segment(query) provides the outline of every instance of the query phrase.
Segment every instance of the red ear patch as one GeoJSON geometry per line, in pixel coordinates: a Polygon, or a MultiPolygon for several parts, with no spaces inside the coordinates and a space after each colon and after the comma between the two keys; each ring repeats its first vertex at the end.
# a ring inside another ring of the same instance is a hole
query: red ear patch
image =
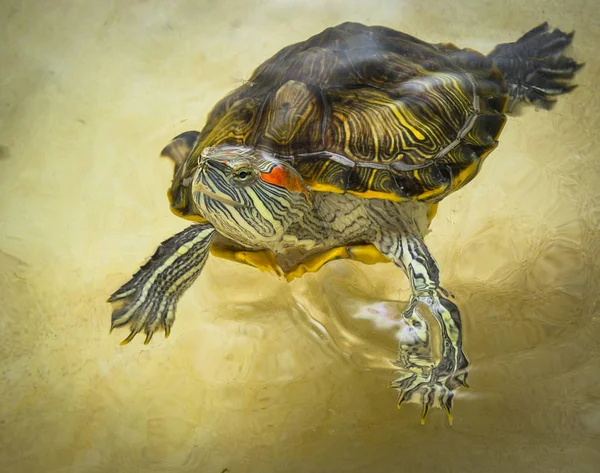
{"type": "Polygon", "coordinates": [[[260,176],[263,181],[281,187],[283,187],[293,192],[302,192],[308,197],[308,192],[302,179],[294,171],[288,170],[285,166],[279,165],[273,168],[270,173],[261,173],[260,176]]]}

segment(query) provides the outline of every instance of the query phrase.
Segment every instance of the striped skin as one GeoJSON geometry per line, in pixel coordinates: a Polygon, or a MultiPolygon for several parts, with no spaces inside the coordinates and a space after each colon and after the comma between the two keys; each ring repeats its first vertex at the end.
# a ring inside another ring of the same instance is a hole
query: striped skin
{"type": "Polygon", "coordinates": [[[329,29],[303,42],[289,46],[258,67],[248,82],[225,97],[212,110],[192,152],[176,169],[170,195],[174,212],[188,218],[197,215],[186,184],[193,175],[203,148],[221,145],[246,146],[264,150],[288,159],[313,190],[353,194],[363,197],[399,201],[418,200],[435,203],[476,176],[482,161],[495,146],[506,119],[503,113],[507,98],[506,86],[490,60],[475,52],[446,45],[433,45],[390,29],[346,23],[329,29]]]}
{"type": "Polygon", "coordinates": [[[404,370],[390,386],[399,390],[398,406],[415,396],[421,396],[423,408],[420,423],[424,423],[429,408],[435,405],[443,408],[447,413],[450,424],[453,422],[451,412],[455,389],[466,384],[468,361],[462,349],[462,336],[460,312],[455,304],[447,298],[447,293],[440,287],[439,272],[437,265],[420,236],[406,232],[402,234],[383,231],[375,243],[381,252],[401,267],[409,277],[412,290],[411,300],[403,315],[410,329],[410,337],[406,340],[401,340],[400,345],[398,366],[404,370]],[[441,360],[437,365],[431,360],[429,346],[429,330],[427,322],[420,314],[417,308],[419,304],[423,304],[429,308],[441,328],[441,360]]]}
{"type": "Polygon", "coordinates": [[[131,330],[130,334],[121,344],[128,344],[139,332],[144,331],[146,335],[144,344],[148,344],[156,331],[165,330],[165,336],[169,335],[174,320],[177,303],[183,294],[194,282],[200,274],[208,257],[210,246],[215,235],[215,229],[209,224],[191,226],[162,243],[147,263],[125,284],[109,297],[108,301],[112,306],[111,330],[118,327],[129,325],[131,330]]]}
{"type": "Polygon", "coordinates": [[[246,248],[264,248],[281,240],[290,225],[299,219],[310,210],[310,197],[302,179],[294,168],[285,163],[251,149],[220,147],[205,149],[191,184],[192,199],[199,211],[217,230],[219,234],[246,248]]]}

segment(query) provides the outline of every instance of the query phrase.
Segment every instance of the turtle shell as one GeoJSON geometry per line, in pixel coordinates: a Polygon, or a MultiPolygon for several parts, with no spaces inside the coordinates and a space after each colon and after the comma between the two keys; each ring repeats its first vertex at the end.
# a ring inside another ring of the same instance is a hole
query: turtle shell
{"type": "Polygon", "coordinates": [[[291,161],[310,187],[316,191],[347,193],[367,198],[378,198],[396,201],[419,200],[434,204],[473,178],[487,154],[496,147],[498,137],[506,120],[504,112],[508,97],[502,76],[489,59],[477,52],[458,48],[451,44],[430,44],[403,33],[384,27],[369,27],[353,22],[327,29],[303,42],[287,46],[257,68],[249,80],[217,103],[209,115],[204,129],[199,133],[185,133],[176,139],[167,154],[175,159],[176,165],[173,183],[169,194],[173,211],[182,217],[194,219],[195,211],[186,185],[195,170],[201,152],[206,147],[224,144],[261,148],[291,161]]]}

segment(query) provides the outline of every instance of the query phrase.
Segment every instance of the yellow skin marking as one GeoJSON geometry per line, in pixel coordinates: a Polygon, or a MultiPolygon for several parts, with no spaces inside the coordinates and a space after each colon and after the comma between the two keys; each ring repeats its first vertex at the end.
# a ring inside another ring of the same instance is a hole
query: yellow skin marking
{"type": "Polygon", "coordinates": [[[277,262],[275,255],[270,250],[250,251],[236,251],[218,247],[217,245],[212,245],[210,249],[212,255],[221,258],[240,263],[246,264],[266,272],[272,272],[279,276],[284,276],[285,274],[277,262]]]}
{"type": "MultiPolygon", "coordinates": [[[[385,256],[372,244],[335,247],[320,253],[313,255],[295,267],[286,272],[279,265],[273,252],[269,250],[251,251],[238,251],[222,248],[213,244],[210,250],[212,255],[232,261],[249,265],[265,272],[271,272],[278,276],[284,276],[288,282],[300,277],[309,272],[316,272],[328,262],[341,259],[349,259],[370,265],[390,262],[390,260],[385,256]]],[[[438,204],[433,204],[429,208],[427,217],[430,223],[437,213],[438,204]]]]}
{"type": "Polygon", "coordinates": [[[334,260],[345,259],[349,259],[366,264],[374,264],[390,261],[373,245],[363,245],[335,247],[321,253],[315,254],[293,268],[286,272],[280,267],[273,252],[269,250],[251,251],[237,251],[220,248],[213,244],[210,251],[212,255],[232,261],[249,265],[266,272],[271,272],[279,276],[284,276],[288,282],[300,277],[308,272],[316,272],[327,263],[334,260]]]}

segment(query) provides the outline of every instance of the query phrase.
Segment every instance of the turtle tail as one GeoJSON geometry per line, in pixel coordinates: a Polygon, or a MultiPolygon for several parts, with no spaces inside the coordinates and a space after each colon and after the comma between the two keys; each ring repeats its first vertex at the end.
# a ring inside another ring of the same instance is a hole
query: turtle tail
{"type": "Polygon", "coordinates": [[[517,106],[524,103],[548,110],[554,106],[557,96],[570,92],[577,86],[570,83],[575,74],[583,65],[562,53],[571,44],[574,33],[566,33],[558,29],[550,30],[548,23],[544,23],[528,32],[515,42],[511,43],[499,44],[488,56],[496,65],[503,75],[507,85],[510,98],[507,107],[507,113],[514,113],[517,106]]]}

